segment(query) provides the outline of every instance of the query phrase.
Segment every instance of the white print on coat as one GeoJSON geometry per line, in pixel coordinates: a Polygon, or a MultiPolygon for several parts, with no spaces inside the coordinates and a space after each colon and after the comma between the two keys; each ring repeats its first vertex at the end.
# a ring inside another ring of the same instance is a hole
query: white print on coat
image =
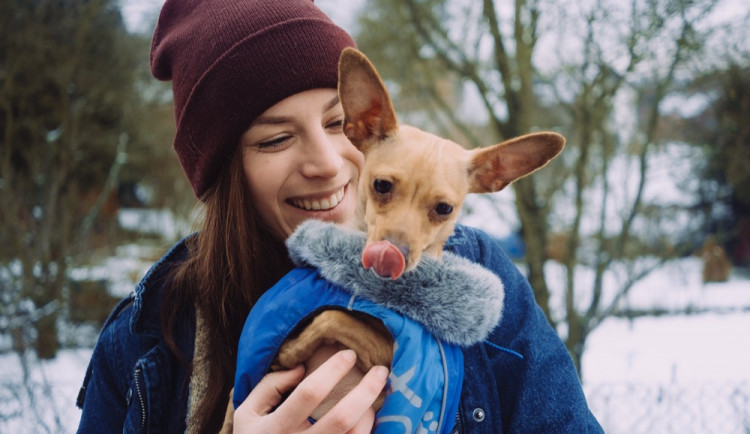
{"type": "Polygon", "coordinates": [[[422,398],[417,395],[413,390],[408,387],[407,383],[413,378],[416,367],[412,366],[409,370],[400,376],[395,375],[393,372],[390,373],[389,378],[391,382],[390,386],[391,386],[393,393],[398,392],[402,393],[413,406],[417,408],[420,408],[422,404],[422,398]]]}

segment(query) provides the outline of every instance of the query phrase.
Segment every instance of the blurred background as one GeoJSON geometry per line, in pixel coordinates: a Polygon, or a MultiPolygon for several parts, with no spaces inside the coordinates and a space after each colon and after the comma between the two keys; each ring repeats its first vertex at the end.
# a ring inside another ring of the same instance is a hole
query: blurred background
{"type": "MultiPolygon", "coordinates": [[[[491,233],[530,279],[538,302],[572,354],[592,410],[608,433],[750,433],[750,197],[750,4],[743,0],[515,0],[317,0],[317,4],[350,33],[379,70],[391,92],[401,120],[448,137],[468,147],[486,146],[530,131],[555,130],[569,140],[563,154],[544,170],[497,194],[469,198],[461,221],[491,233]]],[[[152,79],[147,62],[151,35],[162,0],[0,0],[0,319],[0,432],[74,432],[81,413],[73,406],[99,329],[116,301],[130,293],[151,264],[174,242],[195,230],[196,201],[171,148],[174,125],[170,86],[152,79]]]]}

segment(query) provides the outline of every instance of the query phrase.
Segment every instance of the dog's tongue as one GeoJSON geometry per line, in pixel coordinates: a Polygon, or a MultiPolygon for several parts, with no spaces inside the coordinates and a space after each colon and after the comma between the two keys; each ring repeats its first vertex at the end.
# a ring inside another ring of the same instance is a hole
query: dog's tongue
{"type": "Polygon", "coordinates": [[[376,273],[382,277],[389,277],[395,280],[402,274],[405,268],[405,261],[404,257],[397,247],[387,241],[382,241],[374,242],[367,245],[363,251],[362,256],[362,264],[366,269],[373,268],[376,273]]]}

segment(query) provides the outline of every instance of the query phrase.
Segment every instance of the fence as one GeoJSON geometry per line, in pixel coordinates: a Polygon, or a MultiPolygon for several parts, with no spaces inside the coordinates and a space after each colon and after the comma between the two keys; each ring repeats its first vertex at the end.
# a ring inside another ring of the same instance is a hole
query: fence
{"type": "Polygon", "coordinates": [[[686,434],[750,434],[750,379],[732,383],[670,384],[605,384],[589,385],[584,388],[590,408],[601,424],[607,434],[669,434],[673,433],[686,434]]]}
{"type": "MultiPolygon", "coordinates": [[[[677,383],[659,384],[624,383],[587,385],[584,389],[591,409],[608,434],[750,434],[750,379],[733,383],[681,384],[677,383]]],[[[23,375],[0,375],[0,433],[59,433],[74,432],[81,414],[74,406],[75,399],[90,351],[66,353],[68,360],[52,369],[68,371],[68,376],[52,378],[31,374],[24,382],[23,375]]],[[[15,364],[11,356],[0,356],[0,368],[8,374],[7,368],[15,364]]]]}

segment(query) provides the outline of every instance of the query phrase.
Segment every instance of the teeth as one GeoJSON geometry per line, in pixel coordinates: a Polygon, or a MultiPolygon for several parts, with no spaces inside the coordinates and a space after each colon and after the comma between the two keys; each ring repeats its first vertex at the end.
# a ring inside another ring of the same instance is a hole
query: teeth
{"type": "Polygon", "coordinates": [[[293,200],[292,203],[297,207],[307,210],[313,210],[317,211],[322,210],[327,210],[335,207],[340,203],[344,196],[344,187],[337,192],[325,198],[317,200],[293,200]]]}

